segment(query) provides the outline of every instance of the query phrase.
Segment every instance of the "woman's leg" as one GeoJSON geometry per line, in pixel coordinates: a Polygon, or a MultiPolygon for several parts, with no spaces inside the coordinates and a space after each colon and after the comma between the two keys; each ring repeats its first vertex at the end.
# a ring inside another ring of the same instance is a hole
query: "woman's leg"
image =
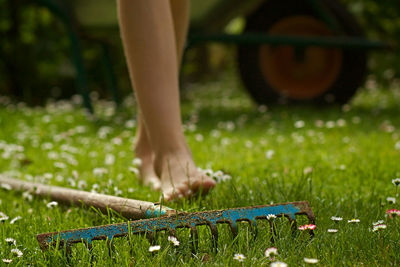
{"type": "Polygon", "coordinates": [[[206,177],[197,170],[183,134],[179,103],[177,45],[170,3],[166,0],[118,0],[118,7],[122,38],[131,78],[139,103],[144,123],[154,155],[154,168],[161,181],[161,188],[167,199],[174,198],[181,194],[186,195],[201,188],[206,191],[215,185],[214,181],[206,177]]]}
{"type": "MultiPolygon", "coordinates": [[[[146,185],[150,185],[154,189],[159,190],[161,185],[160,181],[154,170],[153,162],[154,156],[148,135],[141,113],[139,106],[138,107],[138,125],[136,138],[135,151],[136,156],[142,160],[142,164],[139,168],[140,172],[140,178],[146,185]]],[[[176,44],[178,65],[178,72],[179,74],[181,60],[183,55],[189,23],[189,0],[170,0],[170,3],[173,21],[176,44]]]]}

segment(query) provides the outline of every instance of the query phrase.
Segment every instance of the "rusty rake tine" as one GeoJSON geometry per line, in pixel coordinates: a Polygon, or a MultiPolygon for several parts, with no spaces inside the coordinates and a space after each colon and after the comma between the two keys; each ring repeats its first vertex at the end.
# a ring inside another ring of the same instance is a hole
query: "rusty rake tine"
{"type": "Polygon", "coordinates": [[[233,235],[233,239],[235,239],[237,237],[238,233],[238,226],[236,222],[237,221],[232,221],[234,222],[229,222],[229,226],[233,235]]]}
{"type": "Polygon", "coordinates": [[[195,254],[199,246],[199,237],[197,228],[194,226],[195,227],[190,227],[191,242],[192,248],[192,254],[195,254]]]}
{"type": "Polygon", "coordinates": [[[72,250],[71,246],[72,248],[71,244],[67,244],[69,243],[65,244],[66,254],[67,260],[70,264],[72,257],[72,250]]]}
{"type": "Polygon", "coordinates": [[[109,252],[109,256],[111,257],[113,252],[115,252],[115,246],[113,240],[113,236],[110,240],[109,238],[106,239],[108,251],[109,252]]]}
{"type": "MultiPolygon", "coordinates": [[[[312,211],[308,212],[306,214],[308,218],[310,224],[315,224],[315,218],[313,213],[312,212],[312,211]]],[[[311,230],[309,232],[311,238],[315,237],[314,236],[314,232],[315,231],[311,230]]]]}
{"type": "Polygon", "coordinates": [[[94,260],[94,254],[92,253],[93,251],[93,247],[92,243],[88,241],[84,241],[84,244],[87,249],[89,254],[90,254],[90,262],[92,263],[94,260]]]}
{"type": "Polygon", "coordinates": [[[216,224],[212,223],[209,223],[210,231],[211,229],[212,239],[212,244],[215,251],[216,253],[218,250],[218,230],[216,224]]]}
{"type": "Polygon", "coordinates": [[[256,238],[258,234],[258,230],[256,220],[254,219],[252,220],[248,220],[250,228],[252,232],[254,240],[256,238]]]}
{"type": "Polygon", "coordinates": [[[289,221],[291,228],[293,238],[294,237],[296,236],[297,232],[297,223],[296,219],[292,219],[289,215],[287,218],[289,221]]]}
{"type": "Polygon", "coordinates": [[[153,232],[147,232],[146,231],[145,236],[151,245],[155,245],[156,242],[155,237],[153,232]]]}
{"type": "Polygon", "coordinates": [[[176,232],[176,230],[174,229],[169,229],[166,231],[168,235],[169,236],[177,237],[176,232]]]}

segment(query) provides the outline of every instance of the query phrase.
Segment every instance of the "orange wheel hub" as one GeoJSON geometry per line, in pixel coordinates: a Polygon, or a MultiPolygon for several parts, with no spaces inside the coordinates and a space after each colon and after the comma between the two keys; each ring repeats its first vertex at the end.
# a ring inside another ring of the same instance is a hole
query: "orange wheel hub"
{"type": "MultiPolygon", "coordinates": [[[[295,47],[289,46],[280,46],[262,45],[259,50],[259,63],[262,74],[264,78],[272,88],[281,94],[293,99],[311,99],[321,95],[329,89],[339,76],[342,64],[342,53],[340,49],[332,48],[325,48],[313,46],[306,47],[296,51],[295,47]]],[[[333,36],[332,32],[321,21],[309,16],[292,16],[294,17],[285,18],[275,23],[267,33],[273,35],[304,36],[333,36]]]]}

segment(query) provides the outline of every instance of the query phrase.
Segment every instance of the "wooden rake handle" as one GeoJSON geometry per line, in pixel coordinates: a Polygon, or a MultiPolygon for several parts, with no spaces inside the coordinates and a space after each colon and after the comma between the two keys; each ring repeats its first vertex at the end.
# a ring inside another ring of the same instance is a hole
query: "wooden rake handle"
{"type": "Polygon", "coordinates": [[[50,186],[38,183],[34,183],[10,178],[0,174],[0,185],[4,186],[8,186],[17,191],[27,191],[34,195],[42,197],[48,197],[52,200],[66,204],[84,205],[90,207],[95,207],[107,215],[107,209],[111,209],[121,214],[128,219],[141,219],[152,218],[167,215],[175,214],[176,210],[150,202],[125,198],[90,192],[54,186],[50,186]]]}

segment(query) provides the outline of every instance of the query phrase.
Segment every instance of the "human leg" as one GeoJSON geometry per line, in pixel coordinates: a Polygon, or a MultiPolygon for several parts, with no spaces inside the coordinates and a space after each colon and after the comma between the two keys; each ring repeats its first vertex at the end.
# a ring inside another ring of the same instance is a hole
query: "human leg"
{"type": "Polygon", "coordinates": [[[140,107],[143,120],[154,156],[154,167],[156,174],[160,177],[162,190],[167,199],[174,198],[180,194],[186,195],[201,188],[206,191],[215,185],[215,182],[198,171],[193,161],[190,150],[184,138],[180,113],[178,81],[178,56],[174,25],[172,15],[172,7],[168,0],[149,0],[145,1],[137,0],[118,0],[118,7],[122,38],[131,78],[140,107]]]}
{"type": "MultiPolygon", "coordinates": [[[[152,150],[146,127],[143,120],[139,106],[138,107],[137,118],[138,124],[135,148],[135,153],[137,158],[141,159],[142,163],[139,168],[140,174],[140,178],[145,185],[150,185],[154,189],[159,189],[161,184],[154,170],[154,154],[152,150]]],[[[189,22],[189,0],[170,0],[170,4],[173,21],[177,54],[178,70],[179,71],[185,44],[189,22]]]]}

